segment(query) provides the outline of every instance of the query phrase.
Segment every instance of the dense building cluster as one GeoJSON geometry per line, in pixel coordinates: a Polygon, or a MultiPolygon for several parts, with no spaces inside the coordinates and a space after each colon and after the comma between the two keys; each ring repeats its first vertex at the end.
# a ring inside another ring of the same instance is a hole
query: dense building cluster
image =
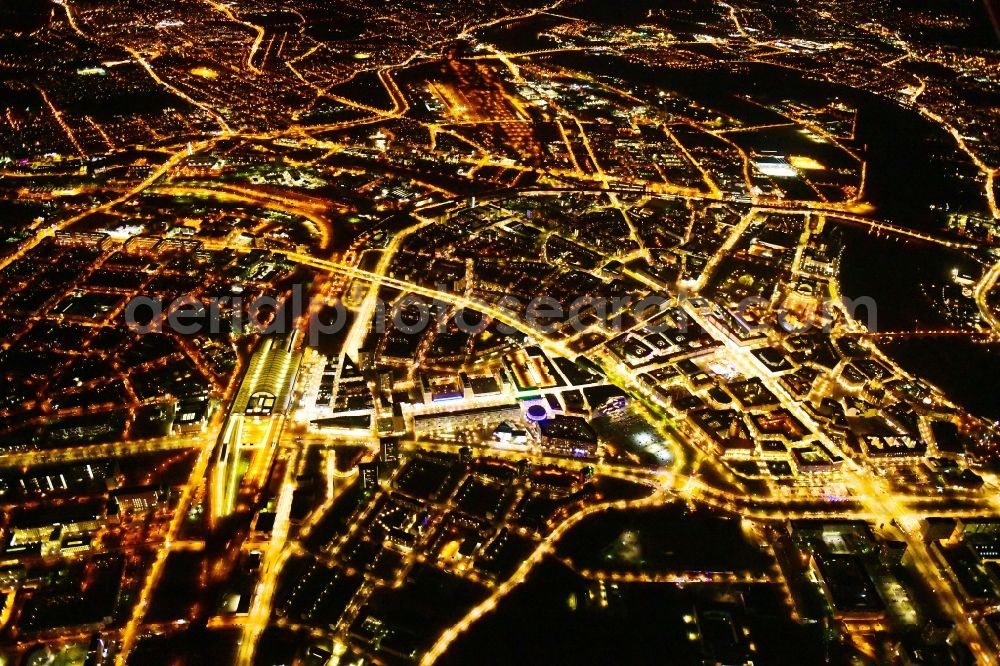
{"type": "Polygon", "coordinates": [[[995,391],[1000,330],[1000,138],[997,134],[1000,52],[988,7],[971,0],[774,2],[541,0],[408,2],[218,0],[27,1],[0,6],[0,664],[423,664],[441,663],[996,664],[1000,653],[1000,414],[995,391]]]}

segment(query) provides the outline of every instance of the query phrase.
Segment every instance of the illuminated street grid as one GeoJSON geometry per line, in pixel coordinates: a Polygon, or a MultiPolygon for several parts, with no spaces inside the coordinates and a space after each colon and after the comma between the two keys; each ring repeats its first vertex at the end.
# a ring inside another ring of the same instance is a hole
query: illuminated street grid
{"type": "MultiPolygon", "coordinates": [[[[898,345],[926,341],[995,354],[1000,337],[997,94],[1000,58],[982,6],[958,1],[902,11],[880,2],[747,3],[638,3],[611,17],[598,1],[379,3],[53,0],[0,11],[0,346],[1,664],[398,664],[465,663],[516,615],[528,629],[545,580],[566,580],[558,612],[608,626],[647,612],[636,595],[651,594],[672,610],[654,635],[682,663],[866,663],[997,663],[1000,655],[1000,433],[993,419],[895,356],[898,345]],[[847,255],[865,243],[943,257],[953,270],[913,278],[929,315],[910,326],[874,326],[880,303],[845,296],[847,255]],[[178,307],[177,319],[151,319],[154,307],[178,307]],[[919,219],[902,214],[912,196],[922,205],[919,219]],[[913,190],[886,193],[912,176],[913,190]]],[[[493,656],[499,663],[532,654],[531,641],[493,656]]]]}

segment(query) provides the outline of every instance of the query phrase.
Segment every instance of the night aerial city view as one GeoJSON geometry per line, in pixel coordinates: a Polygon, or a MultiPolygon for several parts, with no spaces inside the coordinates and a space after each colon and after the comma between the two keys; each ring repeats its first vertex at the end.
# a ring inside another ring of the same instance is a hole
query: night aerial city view
{"type": "Polygon", "coordinates": [[[1000,665],[1000,2],[975,0],[0,0],[0,666],[321,665],[1000,665]]]}

